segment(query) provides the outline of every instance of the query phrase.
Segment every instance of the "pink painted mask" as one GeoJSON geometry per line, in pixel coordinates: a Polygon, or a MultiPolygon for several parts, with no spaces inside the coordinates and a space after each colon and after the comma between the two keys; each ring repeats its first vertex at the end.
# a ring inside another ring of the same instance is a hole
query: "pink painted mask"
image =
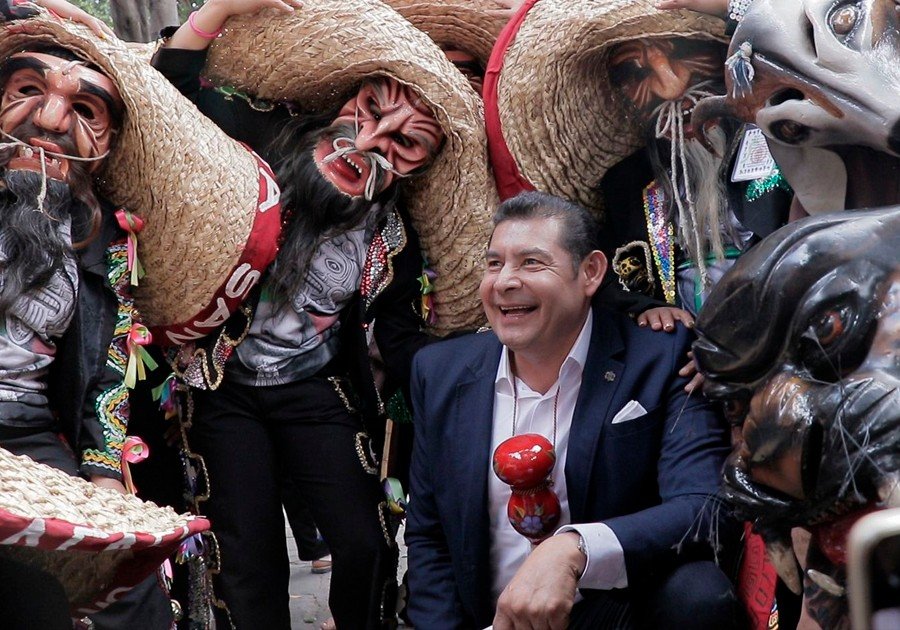
{"type": "Polygon", "coordinates": [[[324,135],[314,148],[313,158],[323,176],[342,192],[352,197],[363,196],[367,199],[372,199],[393,184],[397,178],[409,176],[430,163],[440,148],[444,135],[441,127],[431,111],[413,89],[389,78],[364,83],[356,95],[344,105],[331,127],[341,130],[324,135]]]}
{"type": "Polygon", "coordinates": [[[0,130],[4,135],[3,140],[21,143],[7,168],[44,172],[51,178],[67,182],[71,158],[92,161],[89,171],[94,172],[100,167],[108,151],[116,130],[114,112],[122,107],[119,92],[111,79],[80,61],[64,59],[45,52],[24,52],[13,55],[6,63],[11,67],[0,102],[0,130]],[[23,125],[37,131],[37,135],[19,138],[10,134],[23,125]]]}

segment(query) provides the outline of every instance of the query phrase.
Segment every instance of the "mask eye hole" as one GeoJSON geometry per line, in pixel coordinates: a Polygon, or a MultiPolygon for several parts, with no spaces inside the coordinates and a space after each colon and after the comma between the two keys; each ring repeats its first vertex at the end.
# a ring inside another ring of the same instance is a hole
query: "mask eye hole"
{"type": "Polygon", "coordinates": [[[831,309],[823,313],[811,326],[812,332],[818,341],[822,346],[827,348],[837,342],[844,333],[846,328],[846,323],[849,318],[846,307],[845,308],[831,309]]]}
{"type": "Polygon", "coordinates": [[[851,32],[856,25],[859,15],[859,11],[857,7],[853,5],[847,5],[836,10],[829,16],[829,23],[833,32],[838,35],[846,35],[851,32]]]}
{"type": "Polygon", "coordinates": [[[740,426],[743,422],[749,410],[749,398],[740,396],[735,396],[722,401],[722,407],[723,413],[728,423],[733,426],[740,426]]]}
{"type": "Polygon", "coordinates": [[[867,354],[872,330],[868,316],[851,303],[843,302],[830,305],[808,319],[805,331],[801,336],[800,343],[802,362],[813,378],[826,382],[835,382],[858,367],[867,354]]]}

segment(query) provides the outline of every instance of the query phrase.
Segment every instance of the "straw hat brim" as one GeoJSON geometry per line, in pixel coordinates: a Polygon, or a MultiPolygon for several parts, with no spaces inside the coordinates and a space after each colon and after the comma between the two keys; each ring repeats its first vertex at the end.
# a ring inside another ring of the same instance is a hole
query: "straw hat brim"
{"type": "MultiPolygon", "coordinates": [[[[123,123],[99,179],[102,194],[112,203],[135,213],[145,220],[145,228],[139,235],[138,252],[146,273],[134,295],[144,320],[155,331],[180,330],[216,311],[233,275],[245,264],[247,250],[257,257],[253,263],[261,272],[274,256],[275,244],[261,243],[248,249],[252,234],[265,225],[277,232],[280,223],[276,211],[266,216],[257,213],[260,191],[260,167],[251,153],[209,121],[160,74],[147,63],[148,45],[135,50],[115,37],[100,39],[83,26],[44,14],[0,30],[0,59],[40,43],[64,46],[95,65],[114,81],[124,103],[123,123]]],[[[228,306],[234,309],[241,296],[230,296],[228,306]]],[[[157,342],[174,341],[157,334],[157,342]]]]}
{"type": "Polygon", "coordinates": [[[499,9],[498,5],[488,0],[386,0],[386,2],[417,28],[423,31],[440,46],[447,46],[468,52],[478,58],[482,65],[486,66],[496,39],[507,20],[489,11],[499,9]]]}
{"type": "Polygon", "coordinates": [[[183,539],[210,528],[208,521],[142,501],[133,495],[127,495],[101,487],[37,462],[26,456],[16,456],[0,447],[0,552],[21,562],[44,569],[60,581],[74,613],[96,612],[99,603],[118,587],[135,585],[152,572],[174,551],[183,539]]]}
{"type": "Polygon", "coordinates": [[[610,46],[638,38],[685,37],[727,42],[722,21],[688,11],[660,11],[648,0],[539,0],[525,16],[504,58],[498,86],[497,102],[503,138],[522,176],[538,189],[579,202],[590,208],[599,209],[598,184],[608,169],[643,145],[642,132],[629,107],[616,93],[608,78],[608,57],[610,46]]]}
{"type": "Polygon", "coordinates": [[[211,46],[205,74],[215,83],[233,86],[263,99],[292,101],[308,111],[323,110],[340,105],[363,80],[374,75],[390,76],[413,88],[430,107],[446,135],[442,150],[424,174],[402,181],[407,207],[427,258],[437,274],[435,285],[436,332],[440,334],[476,327],[484,320],[477,291],[481,276],[483,254],[490,228],[490,218],[498,199],[489,171],[481,101],[462,75],[449,62],[434,42],[388,6],[376,0],[324,0],[306,5],[289,16],[271,10],[228,20],[223,35],[211,46]]]}

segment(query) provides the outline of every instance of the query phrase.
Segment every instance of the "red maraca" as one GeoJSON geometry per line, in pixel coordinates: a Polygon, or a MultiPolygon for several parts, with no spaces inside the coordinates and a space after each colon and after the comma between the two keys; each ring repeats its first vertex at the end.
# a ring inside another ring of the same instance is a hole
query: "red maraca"
{"type": "Polygon", "coordinates": [[[493,456],[493,468],[496,475],[504,482],[515,488],[521,489],[534,487],[546,479],[552,471],[556,460],[554,447],[545,437],[539,434],[529,433],[512,437],[502,442],[496,449],[493,456]]]}
{"type": "Polygon", "coordinates": [[[508,438],[498,446],[493,455],[493,470],[500,479],[511,486],[512,493],[508,503],[507,512],[510,523],[515,530],[536,545],[553,533],[560,518],[560,504],[555,492],[550,487],[549,476],[553,469],[556,459],[554,447],[544,436],[537,434],[524,434],[508,438]]]}

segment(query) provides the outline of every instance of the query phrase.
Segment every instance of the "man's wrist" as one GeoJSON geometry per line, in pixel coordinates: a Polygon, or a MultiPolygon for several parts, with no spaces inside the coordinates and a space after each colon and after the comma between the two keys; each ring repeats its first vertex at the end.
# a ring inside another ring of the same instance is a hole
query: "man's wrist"
{"type": "Polygon", "coordinates": [[[581,534],[576,531],[566,531],[556,536],[564,537],[572,543],[572,552],[568,557],[570,565],[574,572],[576,579],[580,579],[585,570],[587,562],[587,555],[585,542],[581,534]]]}

